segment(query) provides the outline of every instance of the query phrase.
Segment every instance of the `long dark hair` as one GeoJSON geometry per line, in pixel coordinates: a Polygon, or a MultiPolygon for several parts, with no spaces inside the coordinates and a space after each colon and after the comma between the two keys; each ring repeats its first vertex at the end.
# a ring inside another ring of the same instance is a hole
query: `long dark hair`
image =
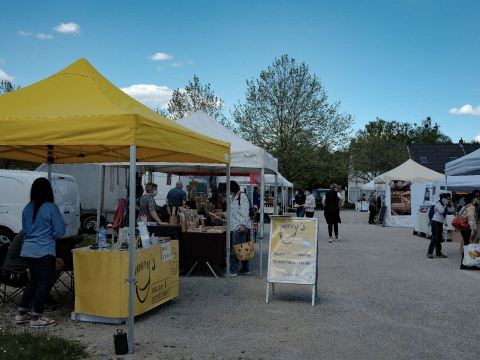
{"type": "Polygon", "coordinates": [[[33,204],[33,221],[35,221],[36,216],[40,207],[46,202],[54,203],[54,197],[52,188],[50,182],[45,178],[41,177],[36,179],[32,184],[30,195],[30,199],[33,204]]]}

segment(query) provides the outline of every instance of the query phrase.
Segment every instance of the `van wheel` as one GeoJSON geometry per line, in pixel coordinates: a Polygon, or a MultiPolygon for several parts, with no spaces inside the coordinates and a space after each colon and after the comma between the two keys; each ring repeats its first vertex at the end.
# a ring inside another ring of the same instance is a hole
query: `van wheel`
{"type": "Polygon", "coordinates": [[[7,244],[9,245],[12,241],[14,237],[14,234],[10,229],[6,228],[0,228],[0,245],[7,244]]]}
{"type": "MultiPolygon", "coordinates": [[[[93,215],[88,215],[83,218],[82,221],[82,231],[85,233],[95,233],[97,228],[97,218],[96,214],[91,214],[93,215]]],[[[105,222],[105,218],[102,214],[101,218],[101,222],[105,222]]]]}

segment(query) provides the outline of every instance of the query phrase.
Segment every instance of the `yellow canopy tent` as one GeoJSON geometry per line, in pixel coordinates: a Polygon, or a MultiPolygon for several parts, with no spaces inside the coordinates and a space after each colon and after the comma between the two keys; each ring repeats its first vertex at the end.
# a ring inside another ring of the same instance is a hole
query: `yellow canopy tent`
{"type": "Polygon", "coordinates": [[[207,163],[229,163],[229,144],[194,132],[168,120],[132,98],[116,87],[92,67],[87,60],[81,59],[59,72],[43,80],[14,92],[0,95],[0,158],[56,163],[81,163],[129,161],[129,146],[135,143],[137,151],[137,161],[190,162],[207,163]]]}
{"type": "MultiPolygon", "coordinates": [[[[215,163],[227,164],[229,174],[230,144],[191,131],[166,119],[135,100],[117,88],[98,72],[84,59],[80,59],[59,72],[43,80],[14,92],[0,95],[0,158],[52,163],[81,163],[130,162],[130,185],[135,183],[136,161],[215,163]]],[[[129,300],[128,335],[129,352],[133,352],[134,295],[135,217],[135,191],[130,191],[129,211],[130,237],[129,254],[129,300]]]]}

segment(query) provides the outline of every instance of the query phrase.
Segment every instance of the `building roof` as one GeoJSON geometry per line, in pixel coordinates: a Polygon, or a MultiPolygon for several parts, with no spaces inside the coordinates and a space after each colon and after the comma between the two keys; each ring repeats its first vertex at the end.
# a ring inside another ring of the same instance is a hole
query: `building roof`
{"type": "Polygon", "coordinates": [[[411,159],[420,164],[432,170],[439,172],[444,173],[446,163],[461,157],[474,151],[480,148],[480,144],[410,144],[409,148],[411,159]]]}

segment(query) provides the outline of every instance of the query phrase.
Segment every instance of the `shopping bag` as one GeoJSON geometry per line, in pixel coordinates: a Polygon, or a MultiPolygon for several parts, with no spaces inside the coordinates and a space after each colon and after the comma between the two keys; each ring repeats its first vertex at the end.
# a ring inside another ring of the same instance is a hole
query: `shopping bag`
{"type": "Polygon", "coordinates": [[[234,252],[237,259],[241,261],[249,260],[253,258],[254,256],[254,244],[253,240],[237,244],[234,245],[234,252]]]}
{"type": "Polygon", "coordinates": [[[115,353],[118,355],[123,355],[128,353],[128,345],[127,334],[125,331],[124,333],[122,329],[117,329],[116,333],[113,335],[114,339],[114,345],[115,353]]]}
{"type": "Polygon", "coordinates": [[[452,221],[452,225],[456,230],[457,231],[467,230],[470,229],[470,226],[468,222],[468,219],[459,215],[460,216],[456,216],[452,221]]]}
{"type": "Polygon", "coordinates": [[[469,244],[464,246],[464,252],[463,265],[469,267],[474,267],[472,266],[480,267],[480,244],[469,244]]]}

